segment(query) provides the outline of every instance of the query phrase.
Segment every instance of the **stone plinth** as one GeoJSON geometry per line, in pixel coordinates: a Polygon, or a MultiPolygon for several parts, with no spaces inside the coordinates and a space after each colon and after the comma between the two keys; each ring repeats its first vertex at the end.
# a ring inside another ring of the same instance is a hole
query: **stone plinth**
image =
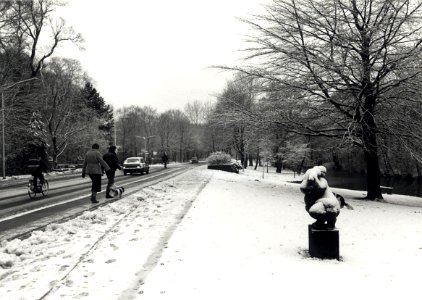
{"type": "Polygon", "coordinates": [[[339,260],[340,256],[339,251],[339,230],[337,229],[327,230],[329,229],[315,229],[310,225],[308,226],[309,244],[309,253],[311,257],[326,259],[335,259],[339,260]]]}

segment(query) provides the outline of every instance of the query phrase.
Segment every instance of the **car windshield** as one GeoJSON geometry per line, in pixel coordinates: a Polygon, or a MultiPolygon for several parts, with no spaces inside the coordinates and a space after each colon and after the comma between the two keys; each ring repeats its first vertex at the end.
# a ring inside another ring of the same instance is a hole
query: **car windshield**
{"type": "Polygon", "coordinates": [[[126,163],[136,163],[143,162],[143,159],[141,158],[128,158],[126,161],[126,163]]]}

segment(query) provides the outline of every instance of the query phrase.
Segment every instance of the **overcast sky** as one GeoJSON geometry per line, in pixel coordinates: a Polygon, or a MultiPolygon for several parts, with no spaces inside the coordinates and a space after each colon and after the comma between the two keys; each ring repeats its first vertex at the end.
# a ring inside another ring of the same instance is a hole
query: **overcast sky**
{"type": "Polygon", "coordinates": [[[83,67],[93,79],[96,87],[107,103],[111,104],[116,108],[132,105],[144,106],[149,105],[160,111],[172,108],[183,108],[186,103],[193,100],[208,101],[215,99],[214,95],[221,92],[231,75],[208,67],[212,65],[234,65],[240,63],[241,54],[238,50],[244,48],[244,35],[248,33],[248,27],[235,17],[245,17],[263,10],[262,4],[269,0],[163,0],[159,1],[141,0],[69,0],[67,6],[59,11],[69,25],[82,34],[85,40],[85,51],[81,52],[72,46],[60,49],[60,56],[77,58],[83,67]]]}

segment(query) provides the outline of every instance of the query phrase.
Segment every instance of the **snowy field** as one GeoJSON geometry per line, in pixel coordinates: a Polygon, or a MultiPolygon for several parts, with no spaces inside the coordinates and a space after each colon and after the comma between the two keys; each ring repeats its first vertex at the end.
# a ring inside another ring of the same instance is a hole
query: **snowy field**
{"type": "Polygon", "coordinates": [[[45,232],[34,232],[32,236],[24,240],[3,241],[0,247],[0,299],[318,299],[336,298],[345,299],[420,299],[421,289],[419,285],[422,262],[422,198],[385,194],[385,202],[370,202],[359,200],[363,192],[336,189],[355,210],[342,210],[337,223],[340,233],[340,261],[309,258],[307,254],[308,243],[307,225],[313,221],[304,209],[303,196],[299,190],[299,185],[286,182],[294,179],[292,174],[277,174],[270,168],[270,174],[249,170],[236,174],[210,170],[200,167],[163,183],[153,186],[65,223],[50,225],[45,232]]]}

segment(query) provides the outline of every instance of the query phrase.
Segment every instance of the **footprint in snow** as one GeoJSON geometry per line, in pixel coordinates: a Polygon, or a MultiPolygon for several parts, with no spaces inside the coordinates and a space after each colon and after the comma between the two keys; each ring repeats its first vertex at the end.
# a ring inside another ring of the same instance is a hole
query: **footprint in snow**
{"type": "Polygon", "coordinates": [[[110,259],[105,262],[105,263],[110,264],[108,263],[112,263],[116,261],[116,259],[110,259]]]}
{"type": "Polygon", "coordinates": [[[60,267],[59,271],[61,272],[66,270],[69,266],[68,265],[64,265],[60,267]]]}
{"type": "Polygon", "coordinates": [[[68,287],[72,287],[74,285],[74,281],[69,279],[65,281],[64,284],[64,285],[68,287]]]}
{"type": "Polygon", "coordinates": [[[78,294],[76,298],[78,299],[88,297],[89,295],[89,293],[87,292],[82,292],[84,293],[80,293],[79,296],[78,294]]]}

